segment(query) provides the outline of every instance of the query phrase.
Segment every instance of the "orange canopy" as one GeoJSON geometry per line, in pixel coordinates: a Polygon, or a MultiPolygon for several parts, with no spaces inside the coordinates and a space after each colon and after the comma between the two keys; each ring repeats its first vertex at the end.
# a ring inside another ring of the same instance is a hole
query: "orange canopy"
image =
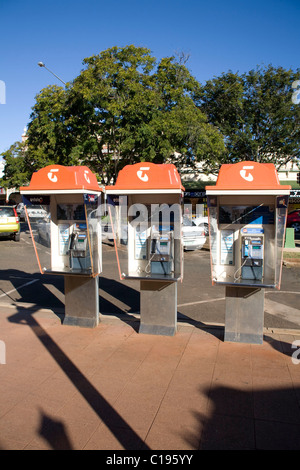
{"type": "Polygon", "coordinates": [[[95,174],[93,174],[89,168],[85,166],[70,166],[70,167],[58,165],[49,165],[33,173],[29,186],[20,188],[20,192],[49,193],[78,192],[98,192],[102,191],[98,184],[95,174]]]}
{"type": "Polygon", "coordinates": [[[274,164],[270,163],[261,163],[250,161],[243,161],[233,164],[223,164],[220,169],[218,176],[217,181],[215,186],[206,186],[206,190],[208,194],[216,194],[222,192],[228,194],[231,192],[245,194],[245,193],[268,194],[282,194],[290,191],[291,186],[287,185],[281,185],[279,181],[277,171],[274,164]]]}
{"type": "Polygon", "coordinates": [[[175,192],[179,192],[184,191],[184,187],[182,185],[180,176],[174,164],[157,164],[146,162],[140,162],[135,164],[126,166],[119,172],[116,183],[115,185],[106,187],[106,191],[111,193],[142,192],[156,191],[175,192]]]}

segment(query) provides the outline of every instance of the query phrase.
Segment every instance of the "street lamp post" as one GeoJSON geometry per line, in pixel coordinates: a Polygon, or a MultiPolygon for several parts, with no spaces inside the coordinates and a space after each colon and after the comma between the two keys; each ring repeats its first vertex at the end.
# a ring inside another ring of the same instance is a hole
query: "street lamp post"
{"type": "Polygon", "coordinates": [[[67,84],[59,77],[53,72],[49,69],[48,69],[43,62],[38,62],[38,65],[41,67],[47,68],[46,69],[47,70],[52,74],[65,85],[67,84]]]}

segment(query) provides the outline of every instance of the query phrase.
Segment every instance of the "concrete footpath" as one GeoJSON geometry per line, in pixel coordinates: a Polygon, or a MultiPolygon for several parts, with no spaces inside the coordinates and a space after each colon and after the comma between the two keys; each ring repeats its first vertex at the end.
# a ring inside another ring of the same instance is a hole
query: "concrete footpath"
{"type": "Polygon", "coordinates": [[[102,316],[100,325],[93,330],[62,325],[60,316],[48,310],[1,304],[0,312],[0,450],[22,449],[103,450],[125,451],[148,450],[191,451],[211,449],[300,449],[300,334],[272,333],[266,330],[263,345],[224,343],[222,327],[206,327],[179,321],[177,334],[173,337],[138,334],[139,321],[133,318],[125,321],[122,317],[102,316]]]}

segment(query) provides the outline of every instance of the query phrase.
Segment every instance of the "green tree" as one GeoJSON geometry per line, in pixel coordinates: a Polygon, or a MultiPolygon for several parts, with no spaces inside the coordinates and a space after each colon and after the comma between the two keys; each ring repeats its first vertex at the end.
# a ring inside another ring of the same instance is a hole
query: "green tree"
{"type": "Polygon", "coordinates": [[[208,116],[208,121],[219,129],[223,135],[226,149],[219,161],[215,159],[207,159],[206,166],[217,171],[221,163],[228,163],[243,160],[251,160],[261,162],[273,162],[278,168],[290,161],[299,161],[300,153],[300,107],[292,103],[292,83],[300,75],[300,70],[292,71],[270,65],[268,67],[258,68],[242,75],[235,74],[230,71],[206,82],[197,98],[198,107],[208,116]]]}
{"type": "Polygon", "coordinates": [[[36,101],[31,114],[27,132],[28,138],[26,143],[27,147],[25,155],[25,165],[30,173],[50,164],[56,164],[67,165],[76,164],[78,160],[72,151],[75,146],[76,138],[70,131],[67,114],[67,101],[68,91],[59,86],[49,86],[41,91],[36,97],[36,101]]]}
{"type": "Polygon", "coordinates": [[[209,124],[206,115],[195,105],[194,97],[200,91],[200,84],[190,73],[186,67],[180,63],[176,62],[174,57],[162,59],[158,65],[157,71],[155,75],[155,87],[159,101],[158,111],[150,124],[154,131],[155,138],[153,142],[154,148],[163,161],[173,158],[174,153],[178,154],[177,160],[173,161],[179,165],[193,166],[198,162],[209,156],[212,159],[217,158],[224,150],[223,139],[217,128],[209,124]]]}
{"type": "Polygon", "coordinates": [[[84,59],[83,63],[86,67],[74,81],[70,93],[68,105],[72,130],[78,137],[81,144],[79,151],[83,162],[89,165],[97,173],[103,182],[114,179],[119,169],[126,164],[135,162],[137,158],[137,136],[139,132],[143,137],[143,128],[147,123],[151,114],[152,98],[152,92],[150,72],[152,71],[155,59],[151,57],[147,49],[129,46],[121,49],[114,47],[95,56],[84,59]]]}
{"type": "Polygon", "coordinates": [[[21,142],[14,142],[9,149],[1,154],[5,164],[3,177],[0,179],[0,183],[2,187],[9,188],[17,188],[22,185],[27,183],[30,176],[28,172],[24,163],[25,144],[21,142]]]}
{"type": "Polygon", "coordinates": [[[191,166],[204,158],[220,158],[224,150],[223,138],[218,129],[210,124],[200,108],[195,105],[195,96],[199,95],[200,85],[184,65],[174,57],[164,58],[158,63],[147,48],[131,46],[122,48],[114,47],[83,60],[84,68],[78,76],[64,88],[56,86],[45,87],[36,97],[28,127],[24,167],[29,175],[40,168],[50,164],[74,165],[79,164],[87,165],[98,175],[101,182],[108,183],[115,180],[119,171],[123,166],[140,161],[166,162],[172,160],[179,168],[183,165],[191,166]]]}
{"type": "Polygon", "coordinates": [[[84,59],[85,68],[68,89],[66,116],[70,132],[78,139],[72,150],[73,155],[77,155],[81,162],[88,165],[97,173],[102,182],[108,182],[115,179],[119,170],[125,165],[141,161],[165,162],[172,158],[176,152],[181,157],[175,161],[179,165],[183,163],[190,165],[207,153],[212,156],[224,150],[222,137],[218,131],[209,124],[200,109],[195,106],[193,96],[199,87],[198,83],[191,75],[184,65],[177,62],[174,57],[162,59],[158,65],[148,49],[131,46],[121,48],[115,47],[102,52],[98,55],[84,59]]]}

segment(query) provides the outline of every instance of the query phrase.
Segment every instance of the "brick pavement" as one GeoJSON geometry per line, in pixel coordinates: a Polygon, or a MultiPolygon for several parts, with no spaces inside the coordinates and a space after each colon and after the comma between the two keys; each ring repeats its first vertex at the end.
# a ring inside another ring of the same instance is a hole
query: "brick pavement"
{"type": "Polygon", "coordinates": [[[0,310],[0,340],[6,345],[5,364],[0,364],[0,449],[13,449],[133,450],[174,450],[191,451],[207,449],[300,449],[300,364],[293,364],[291,356],[300,357],[292,344],[299,336],[290,333],[265,331],[264,342],[260,345],[224,343],[222,328],[202,328],[179,321],[177,334],[173,337],[138,334],[138,320],[124,322],[122,318],[103,316],[100,325],[93,330],[62,325],[59,317],[50,311],[1,305],[0,310]]]}

